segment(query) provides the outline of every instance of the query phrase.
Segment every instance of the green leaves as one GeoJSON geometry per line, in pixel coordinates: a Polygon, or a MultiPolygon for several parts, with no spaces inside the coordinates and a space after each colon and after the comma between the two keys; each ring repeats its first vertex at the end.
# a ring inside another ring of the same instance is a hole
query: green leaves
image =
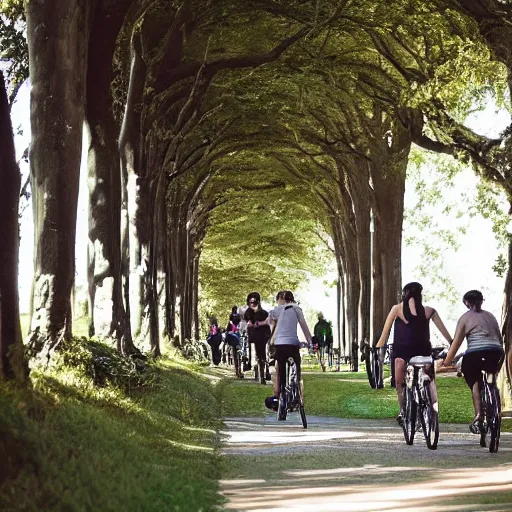
{"type": "Polygon", "coordinates": [[[14,101],[17,92],[19,88],[29,75],[28,50],[26,39],[26,24],[24,6],[23,0],[2,0],[0,3],[0,61],[6,65],[6,80],[10,104],[14,101]]]}

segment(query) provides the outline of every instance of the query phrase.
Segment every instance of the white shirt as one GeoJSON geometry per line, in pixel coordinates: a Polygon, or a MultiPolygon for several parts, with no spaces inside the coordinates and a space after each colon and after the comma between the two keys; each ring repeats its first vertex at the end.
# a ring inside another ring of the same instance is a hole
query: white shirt
{"type": "Polygon", "coordinates": [[[280,305],[270,311],[269,316],[270,320],[277,321],[274,342],[275,345],[301,345],[297,334],[297,328],[299,321],[306,323],[301,308],[297,305],[293,303],[282,305],[280,305]]]}

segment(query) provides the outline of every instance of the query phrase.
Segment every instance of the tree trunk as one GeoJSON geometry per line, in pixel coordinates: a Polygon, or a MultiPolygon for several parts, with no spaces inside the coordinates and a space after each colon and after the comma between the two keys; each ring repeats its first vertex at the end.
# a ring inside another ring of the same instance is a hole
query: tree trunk
{"type": "Polygon", "coordinates": [[[174,275],[174,267],[172,263],[173,259],[172,255],[173,249],[173,235],[172,237],[173,232],[170,227],[167,227],[170,233],[166,242],[166,249],[164,257],[165,271],[165,299],[166,321],[166,333],[172,344],[173,343],[176,331],[176,283],[174,275]]]}
{"type": "Polygon", "coordinates": [[[77,0],[49,0],[45,2],[27,1],[27,28],[30,64],[31,90],[31,122],[32,140],[30,150],[31,183],[33,192],[34,230],[34,278],[31,306],[31,348],[49,358],[53,350],[65,339],[70,337],[72,324],[70,299],[75,275],[75,234],[84,113],[86,69],[89,33],[90,3],[77,0]]]}
{"type": "Polygon", "coordinates": [[[372,269],[373,287],[372,308],[373,344],[377,341],[381,334],[386,316],[390,312],[385,310],[385,302],[383,298],[384,294],[382,269],[381,260],[381,256],[384,250],[382,246],[383,241],[381,236],[380,220],[378,216],[374,214],[374,229],[372,253],[372,269]]]}
{"type": "Polygon", "coordinates": [[[502,370],[499,375],[498,384],[502,400],[502,408],[505,410],[512,410],[512,398],[510,385],[512,373],[512,352],[511,348],[512,334],[512,237],[509,241],[508,254],[508,267],[504,290],[504,298],[502,316],[502,330],[505,352],[505,360],[502,370]]]}
{"type": "Polygon", "coordinates": [[[340,269],[338,269],[338,275],[336,283],[337,296],[337,300],[336,304],[337,308],[336,313],[337,331],[338,353],[338,371],[341,371],[341,356],[342,352],[341,335],[342,324],[341,319],[341,282],[342,278],[340,274],[340,269]]]}
{"type": "Polygon", "coordinates": [[[24,349],[22,340],[19,309],[18,283],[19,226],[18,211],[21,183],[21,176],[16,160],[14,143],[7,92],[5,86],[3,75],[0,71],[0,139],[2,143],[2,149],[0,153],[0,238],[3,242],[0,246],[0,377],[6,379],[15,379],[19,382],[24,382],[28,374],[28,367],[24,358],[24,349]]]}
{"type": "Polygon", "coordinates": [[[371,205],[370,201],[369,166],[366,160],[361,159],[347,166],[347,183],[355,218],[357,252],[359,275],[359,283],[360,289],[358,305],[358,334],[360,347],[370,342],[371,288],[371,252],[370,223],[371,205]]]}
{"type": "Polygon", "coordinates": [[[373,260],[374,291],[373,295],[374,303],[373,325],[375,338],[379,337],[386,317],[392,306],[399,301],[401,294],[401,259],[402,233],[406,171],[411,144],[411,135],[397,120],[390,120],[380,128],[381,136],[371,149],[372,161],[370,165],[370,173],[374,190],[374,237],[373,260]],[[386,133],[393,132],[389,143],[386,133]]]}
{"type": "Polygon", "coordinates": [[[141,166],[140,130],[141,116],[141,106],[146,74],[146,66],[142,57],[140,34],[134,33],[132,42],[130,78],[125,110],[119,142],[121,162],[122,184],[122,247],[125,308],[129,314],[129,322],[132,334],[136,335],[140,331],[142,320],[142,300],[141,243],[139,233],[139,221],[140,197],[142,193],[140,180],[141,166]]]}
{"type": "Polygon", "coordinates": [[[116,336],[119,351],[125,353],[135,352],[123,303],[121,264],[121,174],[119,152],[117,140],[119,130],[113,117],[111,95],[110,90],[113,77],[112,62],[117,36],[122,25],[126,9],[130,2],[126,0],[109,12],[99,8],[95,14],[93,26],[94,30],[89,47],[89,69],[94,71],[88,73],[87,88],[86,118],[89,135],[88,163],[89,205],[88,287],[89,291],[89,335],[116,336]]]}
{"type": "Polygon", "coordinates": [[[356,220],[351,198],[346,185],[342,182],[340,185],[340,194],[342,215],[339,220],[340,230],[340,239],[343,246],[343,256],[344,262],[346,286],[345,290],[346,294],[346,312],[348,340],[350,347],[351,362],[351,371],[358,371],[359,363],[358,350],[359,300],[360,294],[359,269],[357,251],[358,244],[356,230],[356,220]]]}
{"type": "Polygon", "coordinates": [[[193,323],[193,333],[195,341],[200,339],[199,305],[199,265],[200,255],[197,251],[194,258],[193,275],[193,299],[192,303],[193,309],[193,315],[192,319],[193,323]]]}

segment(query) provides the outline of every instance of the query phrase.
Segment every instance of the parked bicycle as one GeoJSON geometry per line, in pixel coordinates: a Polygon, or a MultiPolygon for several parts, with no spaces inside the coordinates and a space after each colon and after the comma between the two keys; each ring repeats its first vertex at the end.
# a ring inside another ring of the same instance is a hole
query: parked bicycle
{"type": "Polygon", "coordinates": [[[277,415],[278,420],[282,421],[287,419],[287,414],[298,410],[300,414],[302,423],[304,429],[307,429],[307,420],[304,405],[303,394],[297,373],[297,368],[292,357],[288,357],[286,365],[286,383],[284,389],[280,389],[279,401],[277,415]]]}
{"type": "Polygon", "coordinates": [[[411,446],[414,441],[415,433],[418,429],[418,418],[422,428],[427,447],[432,450],[437,449],[439,437],[439,425],[438,410],[432,400],[431,384],[435,376],[434,360],[444,358],[447,352],[445,348],[437,348],[432,351],[432,356],[417,356],[410,359],[407,363],[404,391],[404,413],[402,426],[406,443],[411,446]]]}
{"type": "MultiPolygon", "coordinates": [[[[479,386],[481,401],[481,417],[478,425],[480,433],[480,447],[489,447],[489,452],[494,453],[498,452],[500,439],[501,427],[501,402],[499,390],[496,384],[496,374],[487,371],[482,368],[479,382],[479,386]]],[[[461,365],[461,360],[464,355],[463,353],[454,358],[454,362],[460,369],[461,365]]],[[[463,376],[459,368],[458,376],[463,376]]],[[[485,361],[485,357],[482,357],[482,361],[485,361]]]]}

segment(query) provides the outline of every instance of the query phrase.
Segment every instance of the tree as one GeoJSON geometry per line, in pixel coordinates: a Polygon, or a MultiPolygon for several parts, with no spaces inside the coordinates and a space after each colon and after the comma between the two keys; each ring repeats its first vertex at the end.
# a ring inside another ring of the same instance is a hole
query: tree
{"type": "Polygon", "coordinates": [[[72,324],[70,299],[74,281],[75,267],[74,258],[77,203],[85,97],[86,69],[86,51],[88,44],[90,8],[79,1],[53,0],[43,4],[36,2],[27,2],[27,26],[30,62],[31,94],[31,118],[32,140],[30,150],[31,181],[33,194],[35,250],[34,279],[31,308],[31,329],[30,340],[32,349],[48,357],[61,342],[70,337],[72,324]]]}
{"type": "Polygon", "coordinates": [[[22,341],[19,310],[18,283],[18,253],[19,241],[18,214],[19,192],[21,184],[21,176],[16,160],[8,99],[3,76],[0,71],[0,136],[3,143],[3,147],[0,153],[0,188],[1,192],[0,209],[0,234],[2,241],[0,252],[0,377],[7,379],[14,378],[21,382],[25,380],[28,370],[24,356],[24,350],[22,341]]]}

